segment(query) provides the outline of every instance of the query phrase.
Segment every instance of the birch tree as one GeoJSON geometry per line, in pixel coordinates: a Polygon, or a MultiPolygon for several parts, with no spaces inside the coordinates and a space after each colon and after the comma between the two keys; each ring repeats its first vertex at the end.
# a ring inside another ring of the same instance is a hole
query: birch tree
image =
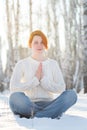
{"type": "Polygon", "coordinates": [[[78,93],[79,92],[80,92],[83,87],[84,87],[83,84],[83,6],[82,1],[78,1],[80,0],[76,1],[76,5],[78,17],[76,21],[75,19],[75,28],[77,37],[76,42],[77,43],[75,47],[75,63],[74,61],[75,65],[75,69],[74,78],[74,82],[73,83],[78,93]]]}
{"type": "MultiPolygon", "coordinates": [[[[1,55],[1,50],[0,52],[0,91],[3,91],[4,89],[4,84],[3,86],[4,78],[4,77],[2,65],[1,55]]],[[[2,51],[1,40],[1,36],[0,38],[0,51],[1,49],[2,51]]]]}
{"type": "Polygon", "coordinates": [[[55,59],[59,61],[60,63],[60,50],[59,39],[58,30],[58,26],[59,22],[58,24],[58,18],[57,13],[58,15],[57,10],[57,8],[58,4],[59,4],[57,0],[54,1],[52,0],[50,1],[49,2],[50,7],[49,5],[48,16],[48,25],[49,23],[48,27],[49,33],[49,37],[50,41],[49,39],[50,45],[50,49],[48,53],[48,54],[50,57],[55,59]]]}
{"type": "Polygon", "coordinates": [[[14,24],[14,28],[13,26],[14,30],[14,35],[15,33],[14,38],[14,61],[16,62],[20,59],[18,47],[19,39],[19,29],[20,25],[19,27],[20,20],[19,22],[20,9],[20,5],[19,0],[17,0],[15,3],[15,0],[13,0],[12,6],[13,8],[13,14],[14,24]]]}
{"type": "Polygon", "coordinates": [[[29,0],[29,32],[33,31],[32,30],[32,0],[29,0]]]}
{"type": "Polygon", "coordinates": [[[66,48],[65,57],[63,65],[64,63],[64,73],[65,77],[66,87],[68,89],[72,88],[73,84],[73,80],[72,65],[72,53],[70,49],[71,49],[71,24],[72,20],[71,22],[72,18],[72,15],[70,6],[70,2],[69,0],[68,6],[67,8],[67,4],[66,1],[63,0],[62,2],[63,8],[64,9],[63,14],[65,26],[65,34],[66,48]],[[67,10],[68,7],[68,11],[67,10]]]}
{"type": "Polygon", "coordinates": [[[12,11],[10,9],[10,4],[9,0],[6,0],[6,16],[7,30],[7,34],[6,32],[7,36],[7,40],[9,49],[7,56],[7,63],[6,70],[6,74],[8,77],[9,78],[10,78],[12,70],[13,70],[14,58],[13,44],[13,40],[12,31],[12,14],[11,16],[12,11]]]}
{"type": "Polygon", "coordinates": [[[83,0],[84,16],[83,15],[84,25],[84,53],[83,51],[84,57],[84,69],[83,67],[84,76],[83,81],[84,79],[84,93],[87,93],[87,0],[83,0]]]}

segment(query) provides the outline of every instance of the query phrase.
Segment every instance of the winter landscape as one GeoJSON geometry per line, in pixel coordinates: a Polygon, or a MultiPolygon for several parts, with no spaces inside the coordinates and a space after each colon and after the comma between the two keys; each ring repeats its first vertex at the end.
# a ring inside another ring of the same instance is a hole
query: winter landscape
{"type": "Polygon", "coordinates": [[[0,0],[0,130],[87,130],[87,35],[87,0],[30,0],[0,0]],[[19,60],[24,58],[30,56],[31,52],[31,48],[28,48],[28,43],[29,35],[32,31],[37,29],[40,29],[45,33],[48,38],[48,48],[49,46],[48,53],[46,50],[46,55],[51,58],[55,59],[59,64],[63,74],[66,85],[66,89],[70,89],[74,88],[78,94],[78,98],[77,103],[68,110],[60,119],[40,118],[28,119],[24,118],[20,118],[17,116],[13,115],[9,107],[9,98],[10,94],[9,89],[9,85],[12,73],[15,65],[19,60]]]}
{"type": "Polygon", "coordinates": [[[78,99],[77,103],[64,114],[61,118],[61,119],[57,120],[59,119],[42,118],[36,118],[32,119],[20,118],[18,116],[14,116],[11,111],[8,104],[9,93],[7,94],[6,95],[6,91],[4,94],[0,94],[0,130],[59,130],[57,129],[62,130],[87,130],[87,94],[80,94],[78,95],[78,99]]]}

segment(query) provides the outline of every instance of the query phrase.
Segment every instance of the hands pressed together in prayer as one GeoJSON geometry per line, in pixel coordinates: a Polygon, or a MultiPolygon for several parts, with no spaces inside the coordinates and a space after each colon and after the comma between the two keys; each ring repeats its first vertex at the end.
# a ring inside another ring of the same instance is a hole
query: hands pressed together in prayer
{"type": "Polygon", "coordinates": [[[37,77],[39,81],[41,80],[43,76],[42,67],[42,63],[40,63],[36,72],[35,76],[37,77]]]}

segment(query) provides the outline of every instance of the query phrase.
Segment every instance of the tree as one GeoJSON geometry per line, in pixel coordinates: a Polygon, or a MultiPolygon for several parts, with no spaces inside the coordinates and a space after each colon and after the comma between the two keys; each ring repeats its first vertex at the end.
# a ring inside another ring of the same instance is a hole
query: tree
{"type": "Polygon", "coordinates": [[[19,39],[19,30],[20,32],[19,28],[19,24],[20,20],[19,22],[20,9],[20,5],[19,0],[16,1],[16,4],[15,1],[13,0],[12,6],[13,8],[13,13],[14,23],[14,27],[13,27],[15,31],[14,32],[15,36],[14,34],[14,49],[15,47],[14,56],[14,61],[15,63],[20,59],[18,47],[19,39]],[[16,8],[15,6],[16,5],[16,8]]]}
{"type": "MultiPolygon", "coordinates": [[[[1,51],[0,52],[0,92],[4,90],[4,83],[3,85],[4,79],[4,75],[2,65],[1,55],[1,51]]],[[[2,51],[1,42],[1,36],[0,38],[0,51],[1,49],[2,51]]]]}
{"type": "Polygon", "coordinates": [[[12,14],[11,16],[12,11],[10,11],[10,7],[9,0],[6,0],[6,15],[7,29],[7,39],[9,50],[7,56],[7,61],[6,72],[5,72],[8,77],[9,81],[10,79],[11,73],[13,69],[14,59],[13,45],[13,41],[12,32],[12,14]]]}
{"type": "Polygon", "coordinates": [[[29,0],[29,32],[33,31],[32,30],[32,0],[29,0]]]}
{"type": "Polygon", "coordinates": [[[84,66],[83,70],[84,76],[83,80],[84,82],[84,93],[87,93],[87,0],[84,0],[83,3],[84,13],[82,14],[84,14],[83,18],[84,22],[84,43],[83,41],[84,45],[84,53],[83,51],[84,59],[84,66]]]}

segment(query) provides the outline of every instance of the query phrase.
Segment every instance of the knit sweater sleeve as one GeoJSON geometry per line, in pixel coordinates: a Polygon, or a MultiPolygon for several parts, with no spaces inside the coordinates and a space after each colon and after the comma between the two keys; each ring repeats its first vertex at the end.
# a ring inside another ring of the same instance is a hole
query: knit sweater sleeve
{"type": "Polygon", "coordinates": [[[52,73],[53,78],[52,79],[48,78],[50,77],[44,76],[43,77],[41,80],[41,86],[46,90],[51,92],[58,93],[59,91],[59,93],[64,91],[65,89],[65,84],[61,70],[57,62],[55,61],[53,65],[52,66],[53,70],[52,68],[53,72],[53,75],[52,73]]]}
{"type": "Polygon", "coordinates": [[[21,91],[23,91],[31,89],[39,85],[39,80],[35,77],[34,77],[28,81],[24,82],[21,81],[23,73],[24,73],[23,64],[22,60],[21,62],[20,60],[16,65],[13,72],[10,82],[10,90],[14,92],[21,91]]]}

